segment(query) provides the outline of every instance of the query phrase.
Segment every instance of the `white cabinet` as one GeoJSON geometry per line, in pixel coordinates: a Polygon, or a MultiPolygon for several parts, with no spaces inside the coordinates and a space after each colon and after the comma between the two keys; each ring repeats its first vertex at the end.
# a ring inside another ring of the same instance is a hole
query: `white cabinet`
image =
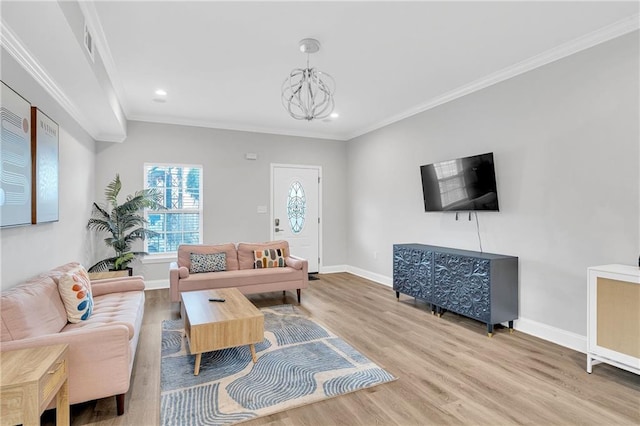
{"type": "Polygon", "coordinates": [[[591,374],[593,365],[604,362],[640,375],[640,268],[632,266],[613,264],[588,268],[588,295],[587,372],[591,374]]]}

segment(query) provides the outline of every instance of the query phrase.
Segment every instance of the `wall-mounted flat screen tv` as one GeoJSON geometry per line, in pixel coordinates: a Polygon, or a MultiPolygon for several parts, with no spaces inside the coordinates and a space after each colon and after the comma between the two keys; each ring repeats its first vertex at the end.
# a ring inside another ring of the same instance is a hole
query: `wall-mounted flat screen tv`
{"type": "Polygon", "coordinates": [[[496,183],[493,152],[450,160],[421,166],[421,173],[425,211],[429,212],[438,211],[499,211],[497,188],[496,183]]]}

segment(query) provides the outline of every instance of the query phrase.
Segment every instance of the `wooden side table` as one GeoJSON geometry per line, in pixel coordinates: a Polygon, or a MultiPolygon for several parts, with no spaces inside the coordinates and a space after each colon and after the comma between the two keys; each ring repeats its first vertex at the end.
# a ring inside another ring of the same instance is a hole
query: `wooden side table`
{"type": "Polygon", "coordinates": [[[69,411],[68,388],[68,345],[62,344],[10,351],[0,352],[0,426],[21,424],[25,426],[40,425],[40,416],[52,400],[56,396],[56,425],[69,425],[70,420],[69,411]]]}

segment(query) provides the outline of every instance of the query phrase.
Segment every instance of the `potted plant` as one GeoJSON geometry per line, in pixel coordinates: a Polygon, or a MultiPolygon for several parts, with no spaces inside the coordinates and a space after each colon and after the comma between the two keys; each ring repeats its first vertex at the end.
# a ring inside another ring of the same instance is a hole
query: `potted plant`
{"type": "Polygon", "coordinates": [[[108,184],[105,190],[106,205],[99,205],[94,202],[92,213],[87,225],[88,229],[110,234],[104,240],[105,244],[114,250],[115,256],[101,260],[89,268],[88,272],[99,272],[111,270],[127,270],[130,262],[136,258],[148,254],[145,252],[131,251],[132,242],[157,235],[157,233],[146,228],[147,222],[142,213],[143,208],[148,208],[156,210],[165,208],[161,202],[161,193],[154,189],[146,189],[136,192],[132,195],[128,195],[124,203],[119,204],[118,198],[122,185],[118,174],[116,174],[115,179],[108,184]]]}

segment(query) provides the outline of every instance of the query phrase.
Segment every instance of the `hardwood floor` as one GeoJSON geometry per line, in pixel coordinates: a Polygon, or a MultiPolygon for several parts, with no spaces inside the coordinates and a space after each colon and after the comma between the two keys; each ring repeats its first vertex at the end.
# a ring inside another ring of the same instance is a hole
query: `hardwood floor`
{"type": "MultiPolygon", "coordinates": [[[[595,366],[592,375],[585,373],[586,355],[516,331],[510,335],[506,329],[497,329],[493,337],[487,338],[485,324],[447,312],[441,319],[431,314],[428,306],[402,295],[399,303],[391,289],[346,273],[320,275],[320,280],[310,281],[310,289],[303,290],[301,308],[318,321],[398,378],[394,382],[254,420],[245,425],[408,425],[441,424],[503,425],[512,424],[539,425],[607,425],[640,424],[640,376],[603,364],[595,366]]],[[[126,397],[126,410],[123,416],[116,416],[115,397],[71,406],[72,425],[159,425],[159,382],[161,323],[163,319],[178,318],[178,304],[170,304],[167,289],[147,291],[145,316],[130,389],[126,397]]],[[[281,292],[248,296],[259,307],[284,303],[281,292]]],[[[43,424],[55,424],[53,410],[43,415],[43,424]]],[[[286,303],[296,304],[294,293],[287,293],[286,303]]]]}

